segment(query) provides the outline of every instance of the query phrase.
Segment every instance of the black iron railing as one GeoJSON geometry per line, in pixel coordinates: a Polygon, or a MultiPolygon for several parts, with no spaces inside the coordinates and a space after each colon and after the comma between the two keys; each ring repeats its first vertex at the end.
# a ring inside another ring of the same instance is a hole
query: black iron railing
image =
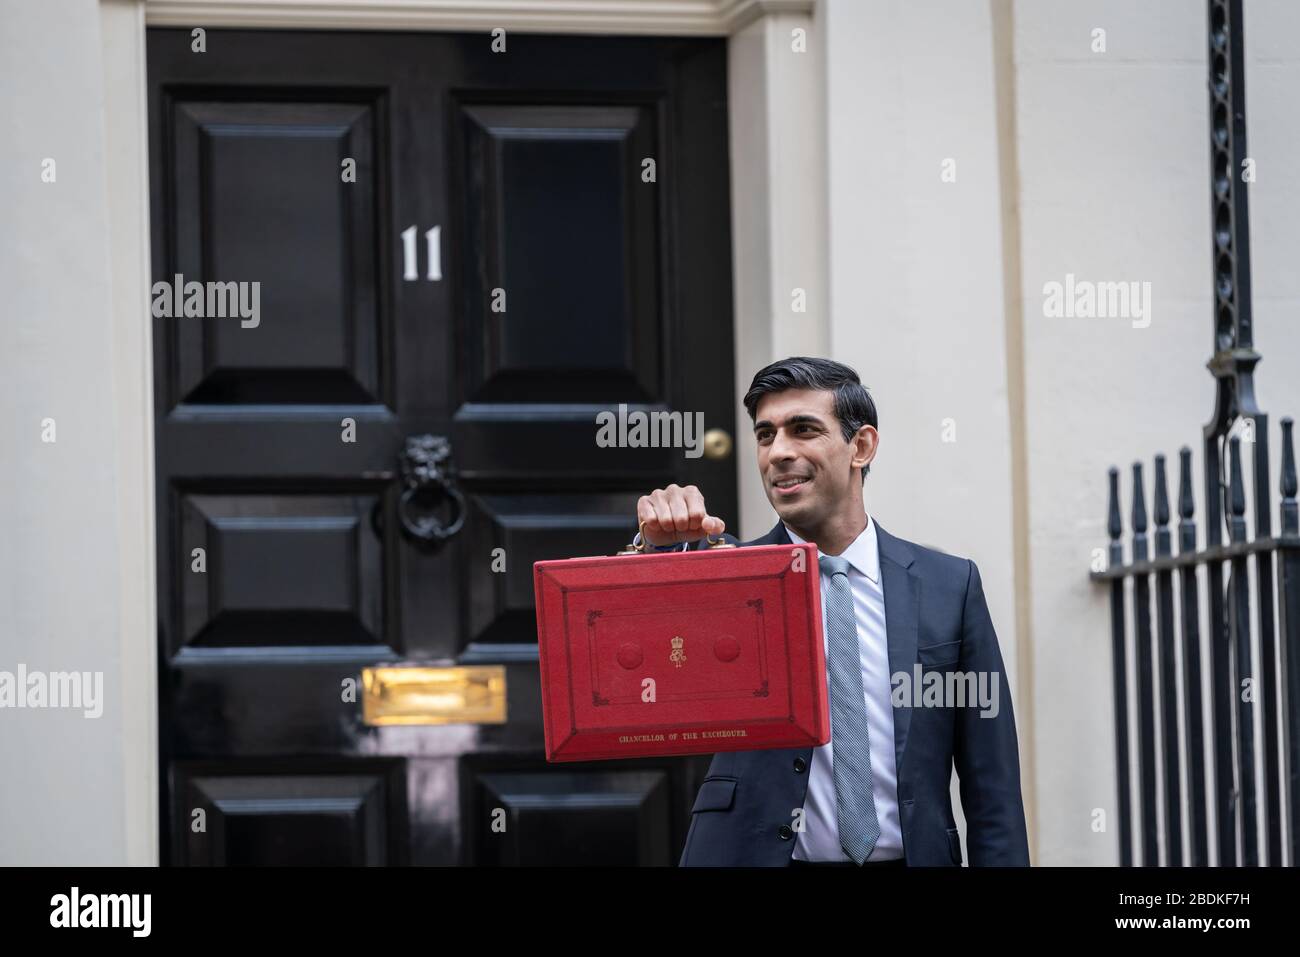
{"type": "Polygon", "coordinates": [[[1130,561],[1124,562],[1118,469],[1110,469],[1109,567],[1091,576],[1110,585],[1120,854],[1122,864],[1134,864],[1133,835],[1137,824],[1141,864],[1209,865],[1211,843],[1217,848],[1217,864],[1295,864],[1300,840],[1300,529],[1292,419],[1282,419],[1280,532],[1248,538],[1240,435],[1227,437],[1229,478],[1226,484],[1228,541],[1197,548],[1190,447],[1180,450],[1178,552],[1173,551],[1164,456],[1155,456],[1154,505],[1154,555],[1150,554],[1142,464],[1133,464],[1130,561]],[[1202,699],[1200,568],[1208,584],[1209,702],[1202,699]],[[1135,664],[1136,755],[1130,745],[1128,658],[1131,647],[1135,664]],[[1135,762],[1139,781],[1140,813],[1135,814],[1129,799],[1135,762]],[[1283,853],[1282,816],[1288,819],[1289,855],[1283,853]],[[1275,560],[1278,603],[1275,628],[1272,606],[1275,560]],[[1182,828],[1184,808],[1189,822],[1185,854],[1182,828]],[[1157,813],[1157,792],[1163,793],[1163,816],[1157,813]],[[1212,744],[1207,766],[1205,746],[1207,732],[1212,744]],[[1262,776],[1262,793],[1256,797],[1256,776],[1262,776]],[[1256,710],[1262,735],[1255,740],[1256,710]],[[1159,853],[1161,828],[1165,853],[1159,853]]]}
{"type": "Polygon", "coordinates": [[[1214,351],[1207,365],[1216,382],[1215,412],[1202,429],[1205,545],[1198,549],[1190,447],[1180,449],[1178,552],[1173,551],[1164,456],[1154,458],[1155,556],[1150,553],[1141,462],[1133,465],[1131,556],[1125,564],[1117,468],[1109,470],[1109,568],[1093,571],[1093,579],[1110,585],[1118,794],[1117,809],[1121,864],[1134,864],[1134,826],[1137,822],[1141,864],[1296,864],[1300,845],[1300,525],[1297,521],[1297,482],[1291,418],[1282,419],[1280,533],[1272,535],[1269,481],[1268,417],[1255,403],[1253,371],[1261,356],[1254,350],[1251,309],[1247,186],[1238,176],[1247,167],[1242,0],[1209,0],[1209,87],[1214,315],[1214,351]],[[1207,589],[1205,624],[1210,676],[1210,700],[1202,701],[1200,569],[1207,589]],[[1130,752],[1128,648],[1133,641],[1138,753],[1130,752]],[[1130,798],[1134,757],[1139,781],[1140,813],[1135,815],[1130,798]],[[1249,447],[1252,489],[1243,478],[1242,441],[1249,447]],[[1189,837],[1184,851],[1181,821],[1186,808],[1189,837]],[[1289,848],[1284,854],[1282,820],[1288,820],[1289,848]],[[1157,812],[1157,794],[1163,794],[1163,815],[1157,812]],[[1248,498],[1254,528],[1247,529],[1248,498]],[[1205,740],[1212,742],[1207,766],[1205,740]]]}

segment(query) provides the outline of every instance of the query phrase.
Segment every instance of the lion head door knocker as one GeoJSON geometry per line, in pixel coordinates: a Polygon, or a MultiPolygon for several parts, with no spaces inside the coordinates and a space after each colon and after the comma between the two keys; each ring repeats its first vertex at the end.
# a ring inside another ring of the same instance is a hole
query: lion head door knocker
{"type": "Polygon", "coordinates": [[[400,459],[403,485],[398,507],[402,535],[418,547],[436,551],[462,528],[466,509],[464,496],[458,488],[450,443],[446,437],[425,434],[407,437],[400,459]]]}

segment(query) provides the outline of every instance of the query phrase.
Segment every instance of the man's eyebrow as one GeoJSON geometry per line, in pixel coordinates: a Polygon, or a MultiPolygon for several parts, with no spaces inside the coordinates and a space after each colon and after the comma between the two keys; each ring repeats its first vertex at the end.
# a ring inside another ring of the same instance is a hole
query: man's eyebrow
{"type": "MultiPolygon", "coordinates": [[[[817,416],[812,414],[803,413],[790,416],[786,421],[786,425],[806,424],[824,425],[823,421],[817,416]]],[[[773,423],[767,420],[762,420],[754,423],[754,431],[756,432],[764,428],[774,428],[773,423]]]]}

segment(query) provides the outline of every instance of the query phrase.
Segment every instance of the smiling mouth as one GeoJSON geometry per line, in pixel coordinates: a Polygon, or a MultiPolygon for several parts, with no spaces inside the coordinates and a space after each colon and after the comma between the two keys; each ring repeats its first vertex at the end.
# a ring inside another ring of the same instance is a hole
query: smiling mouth
{"type": "Polygon", "coordinates": [[[783,479],[772,483],[772,487],[778,492],[784,494],[790,494],[800,489],[811,480],[807,477],[796,477],[783,479]]]}

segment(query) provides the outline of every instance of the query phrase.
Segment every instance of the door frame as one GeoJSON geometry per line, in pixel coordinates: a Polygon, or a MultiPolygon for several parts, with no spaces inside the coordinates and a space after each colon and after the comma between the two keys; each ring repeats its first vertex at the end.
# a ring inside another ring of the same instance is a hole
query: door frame
{"type": "MultiPolygon", "coordinates": [[[[114,384],[120,542],[121,674],[123,693],[125,864],[155,866],[159,863],[158,701],[152,330],[150,320],[149,168],[145,30],[150,26],[273,29],[409,30],[489,33],[496,28],[531,33],[710,36],[727,37],[732,240],[734,359],[738,382],[766,363],[786,354],[830,354],[827,260],[827,166],[825,124],[824,18],[815,0],[513,0],[125,0],[100,0],[111,280],[112,377],[114,384]],[[804,290],[805,310],[795,315],[791,304],[795,289],[804,290]]],[[[751,462],[737,438],[735,460],[742,538],[764,533],[771,511],[751,462]]],[[[736,396],[736,422],[747,416],[736,396]]]]}

